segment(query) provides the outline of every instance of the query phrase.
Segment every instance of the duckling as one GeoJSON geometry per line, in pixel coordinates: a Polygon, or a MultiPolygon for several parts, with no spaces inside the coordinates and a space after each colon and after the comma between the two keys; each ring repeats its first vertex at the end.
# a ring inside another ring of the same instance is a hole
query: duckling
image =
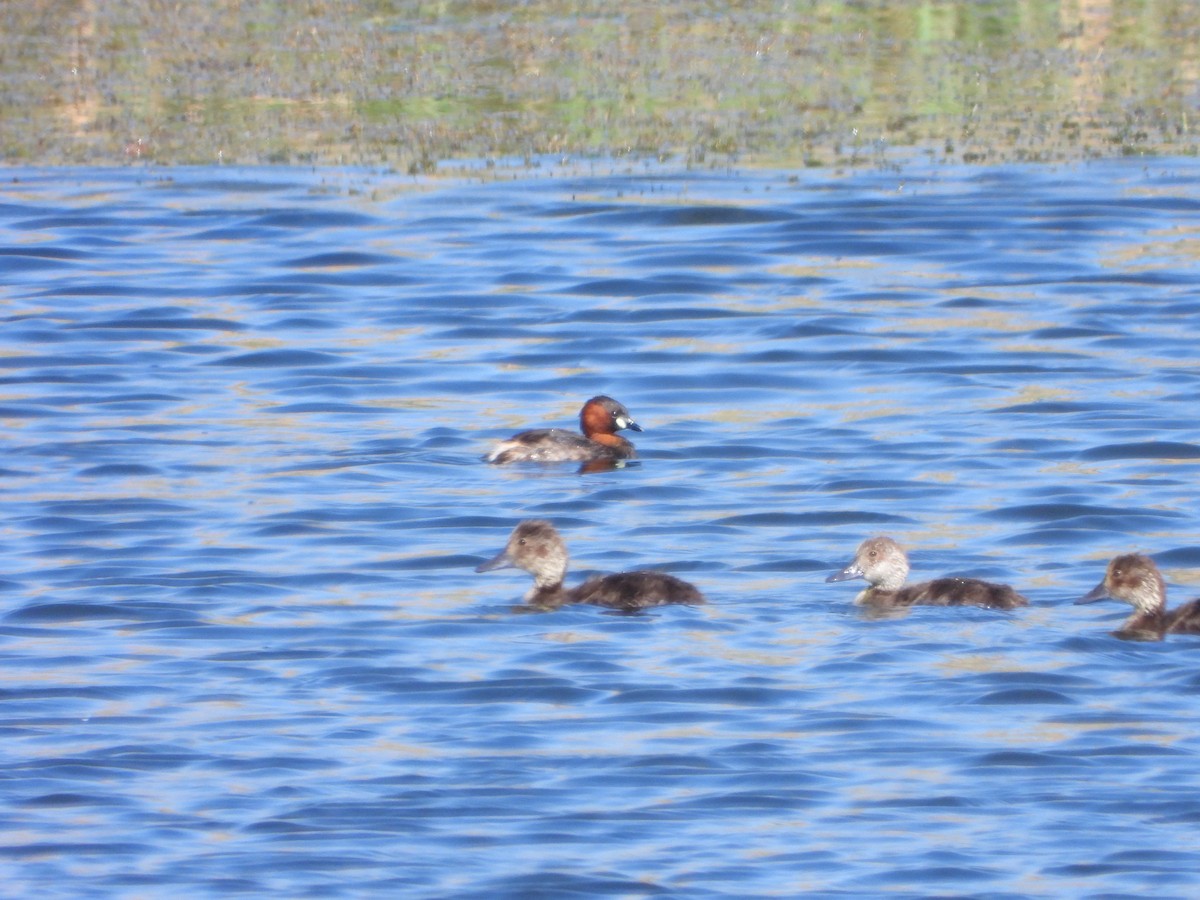
{"type": "Polygon", "coordinates": [[[541,610],[552,610],[568,604],[586,603],[624,611],[633,611],[666,604],[704,604],[704,597],[693,585],[667,574],[649,571],[640,571],[594,576],[575,588],[565,588],[563,584],[568,564],[568,553],[564,542],[552,524],[544,520],[526,520],[517,525],[503,550],[493,558],[477,566],[475,571],[482,572],[509,567],[521,568],[534,576],[534,585],[524,598],[529,607],[541,610]]]}
{"type": "Polygon", "coordinates": [[[1028,605],[1028,600],[1009,586],[967,578],[951,577],[905,586],[910,567],[906,552],[891,537],[879,536],[866,539],[859,545],[852,563],[839,572],[827,577],[826,582],[836,582],[862,577],[868,582],[868,587],[858,594],[853,603],[878,609],[907,607],[915,605],[960,606],[964,605],[1001,609],[1009,609],[1028,605]]]}
{"type": "Polygon", "coordinates": [[[1091,603],[1106,598],[1121,600],[1132,605],[1135,611],[1113,635],[1124,639],[1139,640],[1161,640],[1167,633],[1200,634],[1200,599],[1193,600],[1172,611],[1167,610],[1165,583],[1154,561],[1147,556],[1139,554],[1125,554],[1113,558],[1108,565],[1103,580],[1087,594],[1075,601],[1076,605],[1091,603]]]}

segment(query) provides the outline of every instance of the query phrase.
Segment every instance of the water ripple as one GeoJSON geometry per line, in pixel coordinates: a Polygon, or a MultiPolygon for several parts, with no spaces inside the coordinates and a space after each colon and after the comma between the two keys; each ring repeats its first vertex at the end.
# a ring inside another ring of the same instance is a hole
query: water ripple
{"type": "Polygon", "coordinates": [[[1180,604],[1198,569],[1196,375],[1196,161],[1142,159],[1066,167],[926,168],[846,174],[745,172],[546,177],[517,183],[420,181],[372,171],[130,169],[13,172],[0,205],[0,416],[6,425],[0,631],[4,669],[0,804],[8,882],[20,893],[67,897],[83,877],[94,894],[664,896],[1191,895],[1194,881],[1196,638],[1132,644],[1109,635],[1128,611],[1117,604],[1073,607],[1117,552],[1153,553],[1180,604]],[[570,547],[569,584],[601,571],[656,568],[695,580],[711,603],[623,617],[590,607],[517,615],[526,573],[475,574],[521,518],[553,517],[570,547]],[[1014,583],[1034,604],[1016,612],[921,608],[893,617],[864,617],[825,577],[877,532],[908,546],[915,580],[951,573],[1014,583]],[[529,426],[576,428],[581,401],[602,392],[621,399],[641,425],[637,460],[619,469],[487,465],[479,460],[490,444],[529,426]]]}

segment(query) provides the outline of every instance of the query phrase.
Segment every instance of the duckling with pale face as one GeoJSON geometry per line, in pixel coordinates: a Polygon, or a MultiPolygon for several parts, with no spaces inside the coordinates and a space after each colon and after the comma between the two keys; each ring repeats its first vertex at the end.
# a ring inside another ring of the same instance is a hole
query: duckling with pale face
{"type": "Polygon", "coordinates": [[[541,610],[552,610],[568,604],[584,603],[625,611],[634,611],[667,604],[704,604],[704,597],[693,585],[665,573],[641,571],[594,576],[575,588],[565,588],[563,584],[569,559],[565,544],[552,524],[543,520],[525,520],[514,529],[504,550],[493,558],[476,567],[477,573],[508,567],[520,568],[533,575],[534,585],[524,598],[529,607],[541,610]]]}
{"type": "Polygon", "coordinates": [[[1200,599],[1191,601],[1172,611],[1167,609],[1165,583],[1154,561],[1147,556],[1139,554],[1125,554],[1112,559],[1108,565],[1103,580],[1087,594],[1075,601],[1076,605],[1085,604],[1108,598],[1124,601],[1134,607],[1134,612],[1113,635],[1120,638],[1132,640],[1161,640],[1169,633],[1188,634],[1200,634],[1200,599]]]}
{"type": "Polygon", "coordinates": [[[1028,600],[1009,586],[967,578],[951,577],[905,586],[910,568],[906,552],[891,537],[879,536],[864,540],[857,549],[853,562],[841,571],[827,577],[826,582],[836,582],[859,578],[865,579],[869,585],[855,597],[854,604],[877,609],[902,608],[914,605],[967,606],[1001,609],[1010,609],[1028,605],[1028,600]]]}
{"type": "Polygon", "coordinates": [[[635,445],[615,432],[625,429],[638,432],[643,431],[623,405],[610,397],[601,395],[589,399],[580,410],[580,427],[582,434],[556,428],[525,431],[495,445],[485,458],[490,463],[502,465],[520,462],[555,463],[562,462],[617,462],[636,457],[635,445]]]}

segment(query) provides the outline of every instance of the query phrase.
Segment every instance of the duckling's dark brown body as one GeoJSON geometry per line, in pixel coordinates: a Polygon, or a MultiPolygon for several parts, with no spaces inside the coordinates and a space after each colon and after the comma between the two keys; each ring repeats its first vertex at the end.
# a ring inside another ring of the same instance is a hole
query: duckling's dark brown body
{"type": "Polygon", "coordinates": [[[592,604],[617,609],[629,610],[676,603],[683,604],[701,604],[705,600],[696,588],[689,583],[668,574],[649,571],[636,571],[592,577],[567,593],[570,598],[569,602],[592,604]]]}
{"type": "Polygon", "coordinates": [[[855,602],[860,605],[879,607],[907,607],[915,605],[948,606],[970,606],[999,609],[1011,609],[1028,605],[1028,600],[1008,585],[997,584],[975,579],[947,577],[904,587],[897,591],[887,591],[877,587],[869,587],[859,595],[855,602]]]}
{"type": "Polygon", "coordinates": [[[1168,613],[1166,617],[1167,633],[1200,635],[1200,598],[1189,602],[1168,613]]]}

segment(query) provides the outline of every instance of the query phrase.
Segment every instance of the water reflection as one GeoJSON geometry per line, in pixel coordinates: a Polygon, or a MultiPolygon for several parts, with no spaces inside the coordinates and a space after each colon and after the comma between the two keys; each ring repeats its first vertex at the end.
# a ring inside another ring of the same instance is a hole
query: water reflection
{"type": "Polygon", "coordinates": [[[443,165],[536,166],[544,156],[634,154],[699,167],[770,162],[794,167],[876,165],[894,148],[915,148],[950,163],[1079,160],[1111,155],[1194,154],[1194,104],[1198,66],[1195,10],[1190,0],[1132,3],[1018,0],[900,4],[879,0],[793,4],[756,1],[705,8],[629,3],[617,8],[548,2],[511,9],[488,2],[357,7],[314,0],[301,11],[199,12],[165,21],[154,3],[134,0],[121,4],[28,5],[6,11],[10,50],[1,61],[7,160],[30,164],[386,164],[404,173],[429,175],[443,165]]]}

